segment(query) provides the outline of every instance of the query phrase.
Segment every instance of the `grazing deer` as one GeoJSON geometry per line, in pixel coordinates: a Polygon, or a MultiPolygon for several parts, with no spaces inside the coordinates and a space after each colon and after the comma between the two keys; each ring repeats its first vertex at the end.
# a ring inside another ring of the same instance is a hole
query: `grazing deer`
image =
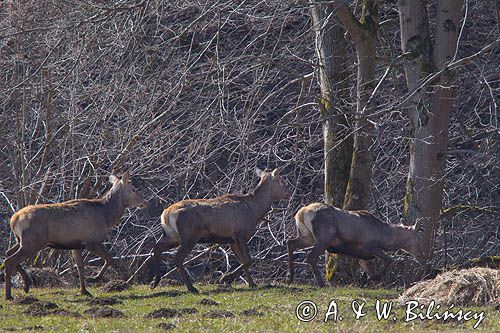
{"type": "Polygon", "coordinates": [[[407,226],[385,223],[366,211],[346,211],[324,203],[313,203],[299,209],[295,216],[295,220],[298,232],[298,237],[287,242],[289,272],[288,283],[293,283],[294,273],[293,252],[297,249],[313,246],[312,251],[306,256],[306,261],[310,264],[319,286],[323,287],[324,283],[317,266],[318,257],[326,251],[346,255],[359,259],[359,263],[370,279],[374,277],[373,272],[369,266],[368,261],[377,257],[383,259],[387,264],[390,259],[384,252],[401,249],[413,255],[419,263],[425,262],[426,256],[420,245],[420,233],[422,229],[418,224],[414,226],[407,226]]]}
{"type": "Polygon", "coordinates": [[[5,272],[5,299],[12,299],[11,292],[11,277],[17,269],[25,280],[24,291],[29,292],[29,278],[20,264],[26,259],[33,256],[43,248],[48,247],[59,249],[70,249],[76,261],[80,284],[80,291],[82,295],[91,295],[86,289],[83,274],[83,265],[82,250],[86,249],[103,258],[105,263],[97,277],[101,276],[110,265],[117,265],[102,243],[111,229],[118,224],[125,208],[130,207],[144,208],[147,204],[143,197],[136,191],[131,182],[129,173],[125,172],[121,180],[114,176],[110,176],[110,181],[114,186],[100,199],[79,199],[53,204],[41,204],[27,206],[15,213],[10,220],[10,227],[16,238],[17,244],[7,251],[7,257],[4,262],[5,272]]]}
{"type": "Polygon", "coordinates": [[[161,222],[164,233],[153,249],[153,255],[148,260],[152,260],[155,278],[150,287],[155,288],[160,281],[159,263],[162,253],[171,248],[179,246],[174,258],[174,262],[184,283],[189,291],[195,293],[199,291],[192,285],[183,264],[184,260],[197,243],[210,243],[229,244],[240,264],[235,270],[225,275],[220,279],[220,283],[230,281],[244,271],[248,284],[252,287],[256,286],[249,272],[251,261],[247,244],[262,219],[270,210],[273,201],[290,198],[290,193],[279,174],[278,168],[269,173],[256,168],[256,174],[261,180],[252,194],[228,194],[211,199],[184,200],[176,203],[165,209],[161,216],[161,222]]]}

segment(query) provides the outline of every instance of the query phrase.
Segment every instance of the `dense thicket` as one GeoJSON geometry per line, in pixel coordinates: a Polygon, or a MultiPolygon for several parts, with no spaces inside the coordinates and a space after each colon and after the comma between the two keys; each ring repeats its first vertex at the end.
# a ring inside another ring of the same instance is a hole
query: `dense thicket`
{"type": "MultiPolygon", "coordinates": [[[[130,211],[109,239],[108,245],[117,256],[126,256],[131,269],[137,267],[154,242],[160,235],[159,215],[164,207],[180,199],[210,197],[230,192],[247,192],[257,184],[254,167],[281,167],[293,190],[292,200],[276,205],[251,241],[255,276],[262,278],[282,278],[285,272],[284,241],[295,233],[292,216],[302,204],[323,200],[323,146],[318,102],[317,60],[307,4],[287,1],[103,1],[44,1],[7,3],[0,7],[0,156],[0,259],[14,240],[7,225],[11,213],[29,203],[55,202],[84,196],[91,197],[103,194],[109,173],[130,170],[135,176],[134,181],[152,204],[144,211],[130,211]]],[[[445,181],[444,216],[439,228],[433,265],[437,268],[465,263],[466,259],[500,253],[498,214],[500,174],[500,158],[498,119],[499,51],[494,48],[458,67],[445,181]]],[[[409,121],[405,101],[407,93],[402,60],[394,60],[401,54],[397,5],[389,0],[380,7],[377,80],[390,68],[375,97],[379,106],[371,120],[374,126],[372,198],[369,206],[381,219],[397,223],[401,221],[408,162],[409,121]]],[[[456,59],[470,56],[498,39],[499,27],[494,1],[466,1],[466,14],[456,59]]],[[[212,270],[225,270],[227,247],[219,247],[195,260],[194,265],[210,259],[212,270]]],[[[387,281],[400,282],[411,279],[413,268],[406,265],[406,275],[400,269],[409,256],[396,256],[394,266],[386,275],[387,281]]],[[[355,57],[352,53],[349,90],[355,95],[355,57]]],[[[355,108],[355,97],[341,104],[355,108]]],[[[64,257],[58,263],[61,269],[69,265],[64,257]]],[[[431,21],[433,16],[433,1],[429,1],[431,21]]]]}

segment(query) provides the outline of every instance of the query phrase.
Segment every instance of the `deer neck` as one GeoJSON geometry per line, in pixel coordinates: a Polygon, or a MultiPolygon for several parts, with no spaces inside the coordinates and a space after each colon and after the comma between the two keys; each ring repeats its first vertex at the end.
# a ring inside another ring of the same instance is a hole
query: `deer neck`
{"type": "Polygon", "coordinates": [[[108,227],[111,228],[118,224],[125,208],[125,206],[123,203],[123,192],[119,184],[115,184],[111,189],[105,196],[103,199],[104,214],[108,227]]]}
{"type": "Polygon", "coordinates": [[[393,225],[391,229],[391,239],[390,246],[393,251],[398,249],[405,248],[411,236],[411,230],[404,226],[400,225],[393,225]]]}
{"type": "Polygon", "coordinates": [[[258,224],[271,209],[272,201],[272,194],[270,184],[268,181],[264,180],[259,183],[254,191],[249,198],[248,203],[251,209],[252,213],[256,218],[255,224],[258,224]]]}

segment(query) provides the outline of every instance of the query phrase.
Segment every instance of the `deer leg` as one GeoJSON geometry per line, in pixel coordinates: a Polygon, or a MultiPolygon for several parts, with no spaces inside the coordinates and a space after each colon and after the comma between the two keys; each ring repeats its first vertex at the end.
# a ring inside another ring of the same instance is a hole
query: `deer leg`
{"type": "Polygon", "coordinates": [[[32,282],[30,277],[21,265],[22,264],[20,264],[16,266],[17,271],[19,272],[22,277],[24,284],[23,289],[25,293],[28,293],[32,282]]]}
{"type": "Polygon", "coordinates": [[[110,265],[116,268],[121,274],[125,274],[125,269],[115,260],[113,258],[109,252],[105,248],[103,244],[99,243],[95,244],[87,245],[87,249],[104,260],[104,264],[98,273],[94,276],[88,279],[92,281],[96,281],[100,280],[110,265]]]}
{"type": "Polygon", "coordinates": [[[12,300],[11,287],[11,278],[22,261],[29,257],[34,255],[39,250],[31,250],[24,247],[20,245],[15,253],[6,258],[4,262],[5,270],[5,298],[8,300],[12,300]]]}
{"type": "Polygon", "coordinates": [[[250,257],[249,250],[246,242],[242,243],[240,243],[240,250],[243,256],[243,260],[244,260],[242,265],[245,273],[245,276],[250,287],[254,288],[257,287],[250,274],[249,269],[252,264],[251,255],[250,257]]]}
{"type": "Polygon", "coordinates": [[[327,247],[322,245],[319,243],[317,243],[306,257],[306,261],[311,267],[316,279],[319,286],[321,287],[325,287],[325,283],[324,283],[318,268],[317,266],[317,262],[320,255],[325,252],[325,251],[327,247]]]}
{"type": "Polygon", "coordinates": [[[84,264],[82,254],[82,250],[71,250],[72,255],[75,260],[77,267],[78,274],[79,276],[80,292],[82,296],[92,296],[88,291],[86,288],[84,277],[84,264]]]}
{"type": "MultiPolygon", "coordinates": [[[[392,260],[391,259],[388,255],[386,255],[384,251],[378,248],[374,247],[369,247],[368,245],[367,250],[375,256],[383,260],[384,262],[384,266],[376,275],[372,270],[369,274],[366,270],[368,276],[370,280],[376,281],[380,280],[381,277],[383,273],[386,269],[389,264],[392,260]]],[[[362,265],[363,269],[365,268],[362,265]]]]}
{"type": "Polygon", "coordinates": [[[391,258],[387,255],[385,254],[383,250],[377,249],[369,249],[370,252],[377,257],[383,260],[387,263],[391,261],[391,258]]]}
{"type": "Polygon", "coordinates": [[[179,245],[177,241],[170,240],[164,233],[155,245],[153,249],[153,255],[146,260],[148,261],[152,261],[152,265],[154,274],[155,275],[154,279],[151,283],[150,287],[153,289],[158,285],[161,279],[160,268],[160,263],[163,252],[168,250],[174,247],[179,245]]]}
{"type": "Polygon", "coordinates": [[[235,255],[238,260],[240,264],[237,269],[234,270],[226,273],[219,279],[219,283],[225,283],[231,281],[235,278],[234,274],[239,267],[241,266],[244,261],[243,256],[236,242],[237,241],[234,241],[230,243],[230,245],[231,249],[235,255]]]}
{"type": "Polygon", "coordinates": [[[222,283],[230,281],[237,277],[241,272],[243,270],[247,279],[247,281],[250,287],[257,287],[251,276],[249,272],[249,268],[251,264],[251,258],[248,251],[248,247],[246,246],[246,242],[236,241],[230,244],[232,250],[235,255],[240,263],[240,265],[233,271],[229,273],[224,275],[219,281],[222,283]]]}
{"type": "Polygon", "coordinates": [[[373,254],[372,255],[381,259],[385,261],[383,262],[391,262],[392,260],[383,250],[376,246],[373,246],[367,245],[362,248],[363,251],[373,254]]]}
{"type": "Polygon", "coordinates": [[[287,241],[288,259],[288,267],[289,271],[288,274],[287,283],[289,284],[293,283],[295,270],[294,269],[294,263],[293,259],[294,255],[294,250],[299,249],[312,245],[312,242],[308,242],[308,240],[303,238],[299,236],[299,237],[287,241]]]}
{"type": "Polygon", "coordinates": [[[184,265],[184,261],[189,253],[195,247],[196,242],[192,241],[185,241],[181,243],[174,257],[174,262],[182,279],[186,286],[189,291],[193,293],[198,293],[199,291],[193,286],[185,269],[184,265]]]}
{"type": "MultiPolygon", "coordinates": [[[[359,259],[358,262],[366,275],[368,279],[372,279],[374,275],[373,269],[371,267],[368,260],[359,259]]],[[[366,280],[364,280],[363,285],[366,283],[366,280]]]]}
{"type": "MultiPolygon", "coordinates": [[[[28,293],[31,285],[31,279],[27,273],[21,265],[20,264],[16,266],[17,271],[21,274],[23,281],[24,285],[23,290],[27,293],[28,293]]],[[[16,252],[19,248],[20,247],[19,242],[12,247],[6,251],[6,256],[10,256],[16,252]]],[[[12,270],[12,274],[16,273],[12,270]]]]}

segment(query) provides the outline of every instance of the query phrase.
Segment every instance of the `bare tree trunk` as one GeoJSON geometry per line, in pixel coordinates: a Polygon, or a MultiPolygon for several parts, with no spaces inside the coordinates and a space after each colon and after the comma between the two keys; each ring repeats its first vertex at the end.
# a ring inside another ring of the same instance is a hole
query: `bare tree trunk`
{"type": "Polygon", "coordinates": [[[334,1],[337,15],[353,40],[356,49],[358,65],[357,72],[357,104],[355,121],[354,146],[348,185],[344,201],[344,208],[350,210],[363,209],[367,208],[371,187],[372,165],[372,156],[369,150],[373,141],[372,136],[373,126],[367,121],[367,117],[373,109],[375,104],[373,100],[368,104],[369,98],[375,86],[376,50],[376,41],[378,25],[378,8],[376,1],[366,0],[363,3],[363,11],[361,19],[357,20],[349,8],[341,1],[334,1]]]}
{"type": "Polygon", "coordinates": [[[323,124],[324,152],[325,166],[325,188],[326,202],[338,206],[342,205],[348,180],[352,155],[353,138],[350,134],[350,117],[346,114],[348,110],[349,91],[348,89],[347,42],[344,37],[344,30],[332,16],[332,6],[316,5],[311,8],[311,14],[316,37],[316,50],[320,66],[319,77],[321,92],[321,113],[323,124]]]}
{"type": "MultiPolygon", "coordinates": [[[[374,106],[373,102],[368,105],[369,98],[374,88],[376,59],[376,43],[378,19],[378,11],[375,1],[364,0],[362,18],[358,21],[345,3],[338,1],[328,4],[328,10],[330,17],[334,12],[354,42],[358,60],[357,73],[357,97],[354,132],[352,143],[352,150],[342,156],[346,158],[352,157],[350,161],[345,161],[341,172],[329,166],[328,154],[329,140],[328,136],[331,132],[327,131],[329,123],[325,123],[324,131],[325,143],[325,189],[327,202],[342,206],[346,209],[363,209],[367,207],[370,193],[372,169],[372,158],[370,150],[372,142],[372,127],[366,117],[371,111],[374,106]],[[328,177],[329,172],[336,175],[328,177]],[[339,181],[338,177],[343,177],[339,181]]],[[[326,279],[333,284],[333,273],[340,267],[343,272],[347,272],[346,276],[349,280],[357,269],[356,263],[347,257],[326,255],[326,279]]],[[[333,40],[343,40],[343,29],[337,28],[335,35],[333,40]]],[[[347,63],[347,55],[344,51],[345,61],[336,64],[347,63]]],[[[348,74],[344,74],[338,79],[342,80],[348,74]]],[[[338,275],[335,280],[343,280],[338,275]]],[[[342,73],[340,68],[334,72],[342,73]]]]}
{"type": "MultiPolygon", "coordinates": [[[[353,138],[351,134],[351,117],[347,116],[349,95],[348,84],[348,70],[347,41],[344,37],[344,30],[335,19],[333,6],[319,4],[311,7],[311,14],[315,38],[316,50],[320,66],[319,75],[321,94],[321,99],[320,103],[323,126],[324,152],[324,162],[325,178],[324,182],[325,194],[325,201],[340,208],[343,202],[351,168],[353,144],[353,138]]],[[[331,282],[335,268],[334,255],[327,252],[325,260],[326,268],[326,280],[331,282]]]]}
{"type": "MultiPolygon", "coordinates": [[[[451,85],[454,75],[450,72],[445,72],[436,81],[431,89],[423,89],[411,99],[413,106],[410,111],[410,117],[412,129],[412,139],[410,143],[410,163],[404,207],[405,213],[411,223],[421,221],[425,229],[425,236],[422,240],[423,248],[430,258],[432,256],[435,233],[442,203],[444,169],[445,169],[449,119],[453,101],[451,85]]],[[[429,33],[429,23],[425,1],[399,1],[400,13],[401,37],[403,52],[408,54],[405,69],[409,91],[415,90],[426,75],[439,69],[454,57],[456,49],[458,36],[460,15],[463,1],[442,0],[438,2],[436,27],[435,46],[433,50],[429,33]]]]}
{"type": "Polygon", "coordinates": [[[357,93],[357,106],[355,126],[354,145],[349,181],[344,203],[344,208],[350,210],[366,209],[368,205],[368,201],[371,189],[372,166],[373,162],[372,156],[370,149],[373,142],[372,134],[373,130],[372,124],[367,121],[366,116],[370,113],[373,108],[373,101],[367,106],[367,102],[374,88],[375,74],[375,49],[376,31],[374,34],[365,39],[361,46],[356,48],[358,56],[357,93]]]}

